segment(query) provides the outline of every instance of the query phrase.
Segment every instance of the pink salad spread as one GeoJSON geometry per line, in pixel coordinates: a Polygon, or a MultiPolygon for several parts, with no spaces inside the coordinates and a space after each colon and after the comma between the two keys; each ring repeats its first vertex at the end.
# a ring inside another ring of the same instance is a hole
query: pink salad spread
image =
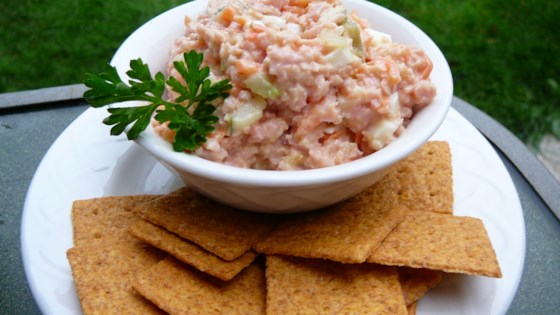
{"type": "MultiPolygon", "coordinates": [[[[323,1],[303,0],[210,0],[206,12],[196,20],[185,19],[186,34],[173,45],[168,75],[179,77],[172,62],[181,59],[184,52],[194,50],[204,53],[204,64],[210,67],[212,76],[216,80],[228,79],[233,86],[228,97],[217,106],[218,123],[205,144],[193,153],[212,161],[245,168],[277,170],[295,170],[327,167],[355,160],[380,150],[400,135],[415,112],[430,104],[436,95],[436,90],[429,78],[433,64],[422,50],[392,42],[390,36],[374,30],[354,12],[348,12],[338,0],[323,1]]],[[[155,130],[163,137],[172,142],[173,134],[165,125],[158,125],[155,130]]]]}

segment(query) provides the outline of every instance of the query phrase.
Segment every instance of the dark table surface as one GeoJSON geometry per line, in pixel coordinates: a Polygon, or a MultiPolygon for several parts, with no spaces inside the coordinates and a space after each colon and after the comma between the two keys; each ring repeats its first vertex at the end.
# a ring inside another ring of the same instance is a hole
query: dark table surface
{"type": "MultiPolygon", "coordinates": [[[[21,101],[21,94],[0,99],[0,131],[0,254],[0,314],[41,314],[34,300],[24,273],[20,247],[20,231],[23,206],[28,188],[38,165],[48,149],[68,124],[78,116],[88,107],[80,98],[58,99],[49,103],[35,102],[36,98],[32,95],[30,100],[21,101]],[[15,98],[19,99],[18,103],[8,103],[15,98]]],[[[495,148],[510,173],[520,197],[526,225],[526,255],[523,275],[518,291],[507,314],[560,314],[560,222],[553,211],[559,212],[558,204],[560,200],[560,186],[533,155],[513,136],[500,125],[472,106],[455,97],[452,105],[488,138],[495,148]]]]}

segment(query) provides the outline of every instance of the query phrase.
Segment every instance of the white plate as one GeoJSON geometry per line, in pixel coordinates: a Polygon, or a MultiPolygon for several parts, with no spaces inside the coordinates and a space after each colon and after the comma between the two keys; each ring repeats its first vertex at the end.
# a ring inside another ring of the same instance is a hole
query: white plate
{"type": "MultiPolygon", "coordinates": [[[[22,223],[22,251],[25,270],[32,292],[43,314],[80,314],[80,308],[65,252],[72,246],[71,205],[74,200],[113,195],[165,193],[181,186],[179,179],[135,144],[122,137],[109,137],[109,128],[99,122],[107,115],[105,110],[88,109],[65,130],[50,148],[38,168],[30,186],[24,208],[22,223]]],[[[525,228],[521,205],[511,178],[497,154],[484,137],[464,118],[452,108],[445,121],[432,139],[447,140],[452,149],[455,202],[455,214],[477,217],[483,220],[495,249],[503,274],[501,279],[455,275],[449,276],[435,289],[430,292],[418,305],[418,314],[504,314],[512,301],[521,277],[525,254],[525,228]]]]}

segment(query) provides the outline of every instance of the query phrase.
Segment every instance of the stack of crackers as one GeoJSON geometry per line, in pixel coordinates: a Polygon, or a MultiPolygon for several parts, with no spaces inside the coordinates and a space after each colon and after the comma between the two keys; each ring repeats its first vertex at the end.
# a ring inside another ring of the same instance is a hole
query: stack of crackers
{"type": "Polygon", "coordinates": [[[234,209],[215,202],[186,187],[166,195],[107,197],[74,201],[72,212],[74,247],[67,252],[82,309],[85,314],[393,314],[414,314],[417,301],[440,282],[445,272],[492,277],[502,277],[498,261],[482,221],[476,218],[453,215],[453,187],[450,149],[446,142],[433,141],[428,143],[408,158],[392,168],[385,178],[367,190],[348,200],[327,208],[307,213],[280,215],[253,213],[234,209]]]}

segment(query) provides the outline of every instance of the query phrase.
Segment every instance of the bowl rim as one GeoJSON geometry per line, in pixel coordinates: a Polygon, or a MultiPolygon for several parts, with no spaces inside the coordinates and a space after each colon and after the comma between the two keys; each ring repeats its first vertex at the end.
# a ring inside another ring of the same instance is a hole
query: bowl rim
{"type": "MultiPolygon", "coordinates": [[[[414,24],[400,15],[384,7],[368,1],[358,0],[342,0],[343,5],[362,6],[378,11],[403,27],[422,43],[422,48],[429,56],[438,72],[449,85],[441,92],[439,86],[435,102],[441,105],[435,109],[431,108],[432,124],[423,128],[412,137],[408,137],[405,145],[399,145],[401,139],[408,132],[408,128],[394,141],[382,149],[374,153],[356,160],[337,165],[314,169],[298,170],[261,170],[236,167],[204,159],[195,155],[182,152],[173,152],[171,144],[156,135],[151,125],[134,141],[172,168],[178,167],[183,171],[196,176],[236,185],[271,187],[289,187],[316,186],[325,185],[367,175],[385,168],[408,156],[416,150],[432,136],[443,122],[449,110],[453,95],[453,81],[450,68],[443,54],[439,48],[427,34],[414,24]]],[[[133,43],[138,42],[143,32],[147,31],[151,25],[166,19],[168,15],[178,10],[189,12],[188,7],[206,5],[207,0],[196,0],[178,6],[160,14],[139,28],[128,37],[119,48],[112,59],[111,64],[122,67],[124,60],[131,60],[125,58],[127,49],[138,46],[133,43]]],[[[425,108],[419,111],[416,115],[422,114],[425,108]]],[[[189,16],[197,14],[190,12],[189,16]]]]}

